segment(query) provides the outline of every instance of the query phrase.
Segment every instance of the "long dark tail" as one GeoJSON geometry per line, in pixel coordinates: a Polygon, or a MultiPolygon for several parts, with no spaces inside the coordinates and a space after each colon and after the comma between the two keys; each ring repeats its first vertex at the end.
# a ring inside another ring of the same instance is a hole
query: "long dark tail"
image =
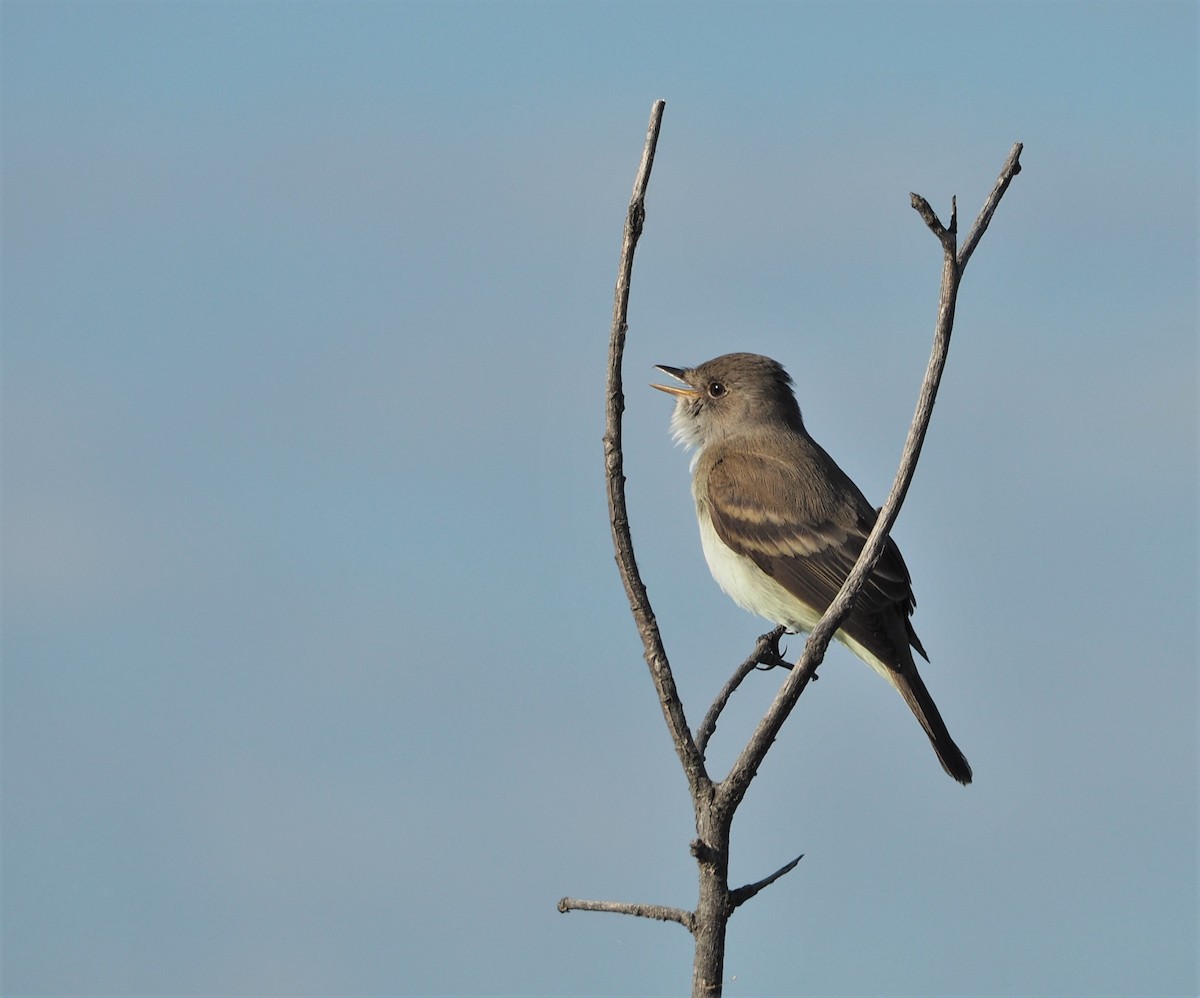
{"type": "Polygon", "coordinates": [[[914,664],[910,664],[910,668],[893,673],[893,682],[925,731],[942,766],[949,775],[961,784],[970,784],[972,780],[972,770],[964,755],[952,739],[934,702],[923,682],[914,664]]]}

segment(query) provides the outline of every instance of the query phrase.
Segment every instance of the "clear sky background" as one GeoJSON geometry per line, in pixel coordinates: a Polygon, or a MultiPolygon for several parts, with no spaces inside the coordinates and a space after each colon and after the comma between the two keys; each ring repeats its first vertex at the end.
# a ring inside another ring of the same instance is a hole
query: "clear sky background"
{"type": "MultiPolygon", "coordinates": [[[[736,913],[729,938],[727,995],[1177,995],[1197,993],[1197,9],[1193,3],[600,4],[7,2],[3,2],[3,993],[7,995],[684,994],[690,981],[691,941],[679,926],[554,909],[560,895],[694,904],[691,810],[613,563],[601,481],[604,362],[622,223],[653,99],[668,100],[633,286],[627,364],[627,486],[639,559],[692,723],[766,625],[736,608],[707,576],[691,511],[686,455],[672,446],[652,364],[688,365],[734,349],[769,353],[792,371],[809,428],[877,503],[893,477],[932,339],[941,251],[908,203],[911,190],[972,220],[1014,141],[1025,142],[1024,164],[966,274],[948,368],[917,477],[894,533],[914,575],[927,681],[977,780],[965,790],[945,776],[900,697],[842,648],[835,648],[770,754],[734,826],[734,883],[759,879],[802,852],[800,867],[736,913]]],[[[738,696],[712,744],[718,774],[743,742],[782,677],[761,673],[738,696]]]]}

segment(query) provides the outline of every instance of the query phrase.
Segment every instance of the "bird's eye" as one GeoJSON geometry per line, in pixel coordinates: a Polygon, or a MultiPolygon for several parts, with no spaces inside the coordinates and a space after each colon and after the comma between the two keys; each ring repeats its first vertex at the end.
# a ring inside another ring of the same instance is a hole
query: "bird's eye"
{"type": "Polygon", "coordinates": [[[709,384],[708,390],[709,396],[715,399],[719,398],[726,394],[727,388],[720,382],[714,381],[709,384]]]}

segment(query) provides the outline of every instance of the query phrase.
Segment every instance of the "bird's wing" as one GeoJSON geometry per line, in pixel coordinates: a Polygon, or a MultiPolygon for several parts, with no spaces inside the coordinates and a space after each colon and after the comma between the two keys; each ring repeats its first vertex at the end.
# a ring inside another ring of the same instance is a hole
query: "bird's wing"
{"type": "MultiPolygon", "coordinates": [[[[786,461],[751,451],[727,451],[708,468],[707,497],[712,522],[720,538],[733,550],[748,557],[788,591],[821,614],[827,608],[856,561],[877,514],[841,469],[814,443],[812,451],[799,452],[786,461]]],[[[841,629],[887,661],[894,661],[897,653],[878,616],[899,613],[914,647],[925,654],[907,621],[915,605],[908,572],[897,546],[889,537],[881,558],[860,592],[855,608],[841,629]]]]}

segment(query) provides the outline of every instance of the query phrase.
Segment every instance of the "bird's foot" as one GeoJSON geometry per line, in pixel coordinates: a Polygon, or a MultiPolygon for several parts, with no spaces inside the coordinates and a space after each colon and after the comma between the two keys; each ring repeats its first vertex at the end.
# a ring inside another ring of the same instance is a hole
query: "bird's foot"
{"type": "Polygon", "coordinates": [[[767,634],[763,635],[759,638],[758,651],[756,658],[756,669],[766,671],[776,667],[780,667],[790,670],[793,665],[785,659],[786,648],[781,650],[780,641],[787,631],[782,625],[767,634]]]}
{"type": "MultiPolygon", "coordinates": [[[[785,634],[798,632],[787,630],[784,626],[779,626],[773,631],[760,637],[759,642],[755,668],[760,671],[768,671],[773,668],[780,667],[790,671],[795,666],[785,658],[787,652],[786,648],[780,648],[779,642],[785,634]]],[[[810,677],[814,682],[819,678],[815,671],[810,677]]]]}

